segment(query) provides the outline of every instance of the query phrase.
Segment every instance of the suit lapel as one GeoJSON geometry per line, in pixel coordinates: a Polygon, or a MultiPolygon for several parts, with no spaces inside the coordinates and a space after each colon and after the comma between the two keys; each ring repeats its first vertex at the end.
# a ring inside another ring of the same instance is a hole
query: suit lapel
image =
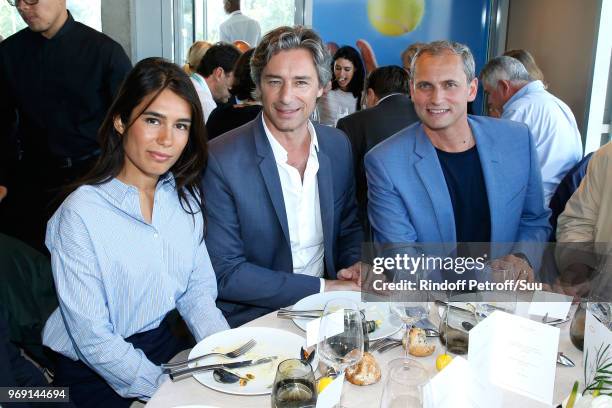
{"type": "Polygon", "coordinates": [[[416,170],[428,194],[437,220],[440,237],[440,242],[454,242],[456,238],[455,222],[452,204],[446,183],[435,149],[424,131],[421,125],[416,136],[415,145],[415,152],[421,159],[415,163],[416,170]]]}
{"type": "Polygon", "coordinates": [[[319,131],[318,136],[320,149],[317,156],[319,163],[319,169],[317,173],[317,177],[319,196],[319,203],[320,207],[324,241],[325,261],[327,268],[328,274],[333,274],[335,270],[332,254],[333,254],[333,239],[334,205],[333,182],[330,158],[325,154],[321,148],[323,144],[321,134],[319,131]]]}
{"type": "Polygon", "coordinates": [[[261,112],[257,117],[254,132],[255,145],[257,153],[262,159],[259,164],[259,168],[278,219],[287,243],[290,247],[290,241],[287,217],[281,185],[276,162],[270,145],[264,130],[261,116],[261,112]]]}
{"type": "Polygon", "coordinates": [[[500,178],[501,174],[499,170],[500,158],[500,153],[496,147],[493,137],[487,135],[482,127],[474,121],[469,118],[469,123],[476,142],[478,152],[486,188],[489,206],[491,225],[491,242],[498,242],[498,227],[500,223],[496,222],[502,219],[504,209],[499,199],[499,192],[503,185],[500,178]]]}

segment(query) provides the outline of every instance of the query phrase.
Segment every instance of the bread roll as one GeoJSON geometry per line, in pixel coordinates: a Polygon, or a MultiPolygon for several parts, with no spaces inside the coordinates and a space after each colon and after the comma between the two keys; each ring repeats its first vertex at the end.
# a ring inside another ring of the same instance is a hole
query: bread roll
{"type": "Polygon", "coordinates": [[[345,378],[352,384],[363,386],[377,383],[381,377],[381,370],[374,356],[368,352],[365,352],[362,359],[355,365],[347,368],[345,372],[345,378]]]}
{"type": "Polygon", "coordinates": [[[408,342],[408,351],[412,356],[422,357],[430,355],[435,351],[435,345],[427,343],[427,339],[426,334],[424,330],[420,328],[411,328],[408,335],[408,341],[406,341],[406,337],[405,335],[402,341],[405,349],[408,342]]]}

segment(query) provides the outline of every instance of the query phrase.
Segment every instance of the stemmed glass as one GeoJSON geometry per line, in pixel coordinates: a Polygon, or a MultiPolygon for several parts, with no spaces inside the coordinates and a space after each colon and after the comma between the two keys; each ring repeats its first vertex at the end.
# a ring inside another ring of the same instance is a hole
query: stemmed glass
{"type": "MultiPolygon", "coordinates": [[[[396,290],[392,293],[390,307],[391,312],[399,318],[404,324],[406,342],[408,339],[409,329],[416,323],[429,316],[430,308],[428,295],[427,291],[419,290],[413,290],[409,292],[396,290]]],[[[405,281],[412,281],[418,286],[419,278],[419,274],[415,274],[396,272],[394,276],[393,282],[398,285],[405,281]]],[[[408,357],[408,347],[404,348],[405,357],[408,357]]]]}
{"type": "MultiPolygon", "coordinates": [[[[357,303],[346,299],[333,299],[328,302],[325,307],[319,331],[319,340],[317,348],[317,352],[321,361],[328,366],[334,369],[338,375],[342,375],[347,367],[351,366],[360,361],[363,356],[364,344],[364,339],[362,321],[362,316],[357,303]],[[341,313],[342,323],[331,314],[337,313],[341,313]],[[339,329],[343,329],[342,332],[335,334],[333,329],[337,324],[339,329]]],[[[337,406],[342,407],[341,403],[337,406]]]]}
{"type": "Polygon", "coordinates": [[[423,365],[413,359],[399,358],[389,362],[388,367],[387,380],[384,386],[380,408],[421,408],[423,405],[423,388],[429,379],[429,375],[423,365]]]}

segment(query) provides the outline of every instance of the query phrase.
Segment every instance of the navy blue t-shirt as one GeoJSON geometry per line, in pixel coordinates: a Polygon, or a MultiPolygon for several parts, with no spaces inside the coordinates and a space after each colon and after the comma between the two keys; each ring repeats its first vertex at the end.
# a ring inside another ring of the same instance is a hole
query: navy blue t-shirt
{"type": "Polygon", "coordinates": [[[475,146],[465,152],[452,153],[436,150],[445,179],[452,203],[455,221],[456,237],[457,242],[489,242],[491,233],[490,213],[487,193],[477,148],[475,146]]]}

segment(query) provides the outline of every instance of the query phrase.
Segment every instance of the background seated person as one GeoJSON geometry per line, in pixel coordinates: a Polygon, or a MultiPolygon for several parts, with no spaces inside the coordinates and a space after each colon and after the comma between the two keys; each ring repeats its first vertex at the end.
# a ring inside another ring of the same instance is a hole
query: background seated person
{"type": "Polygon", "coordinates": [[[261,105],[254,99],[255,85],[251,77],[250,60],[255,49],[250,49],[239,57],[234,68],[234,81],[230,91],[236,100],[236,104],[231,103],[231,97],[229,103],[217,107],[211,114],[206,124],[207,132],[209,140],[238,127],[254,119],[258,115],[261,110],[261,105]]]}

